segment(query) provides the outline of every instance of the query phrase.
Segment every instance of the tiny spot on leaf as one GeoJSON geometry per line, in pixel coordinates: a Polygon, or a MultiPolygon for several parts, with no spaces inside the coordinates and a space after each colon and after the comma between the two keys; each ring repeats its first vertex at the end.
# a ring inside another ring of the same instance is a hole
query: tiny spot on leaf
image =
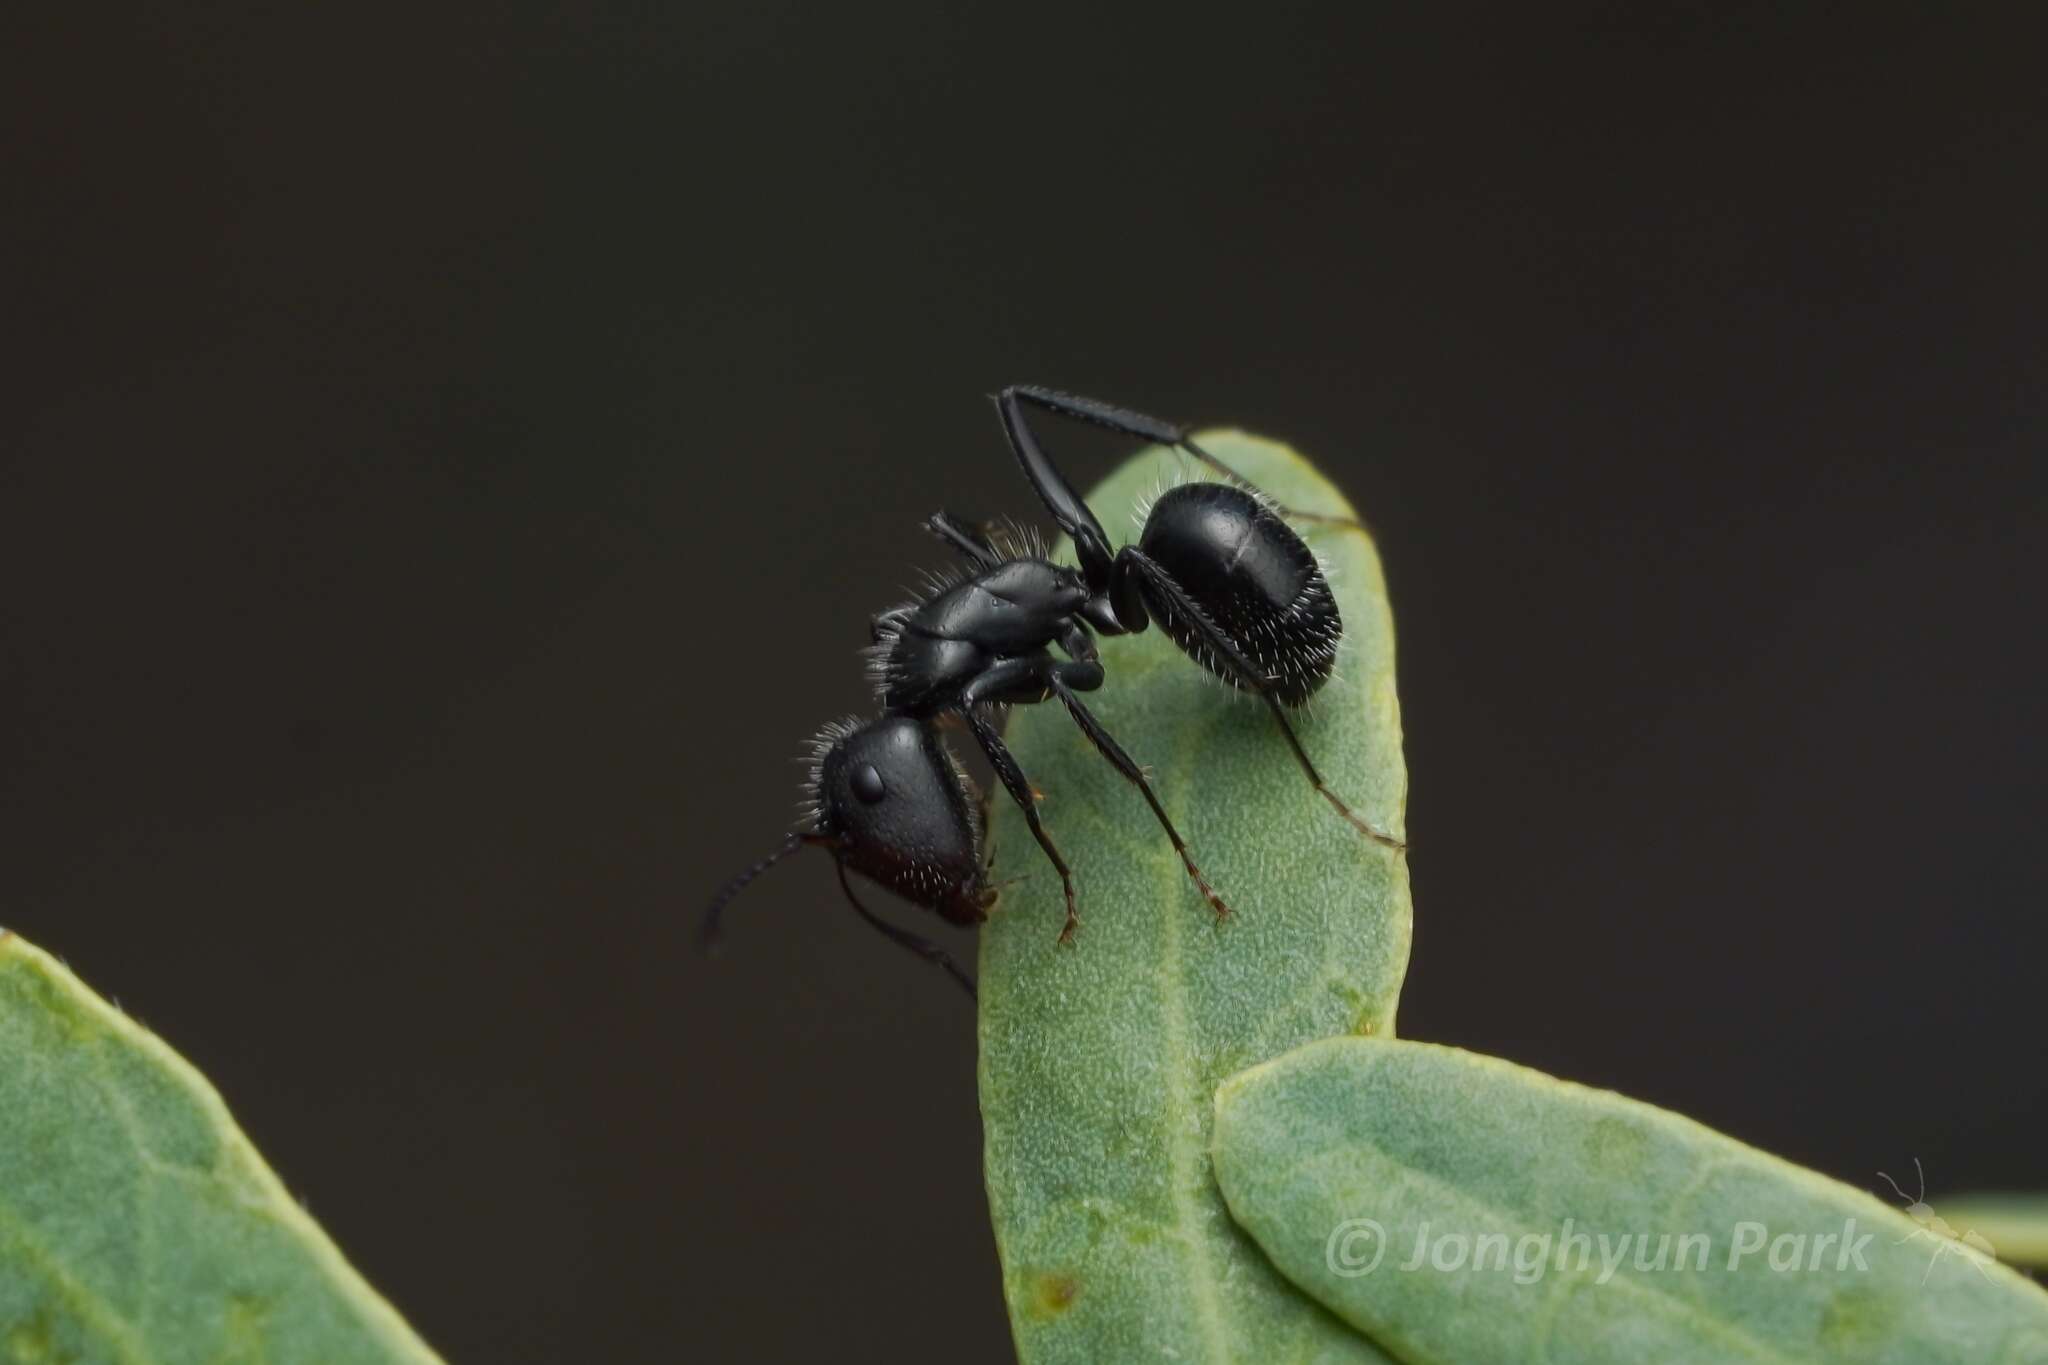
{"type": "Polygon", "coordinates": [[[14,1328],[6,1338],[9,1362],[13,1365],[42,1365],[51,1360],[52,1348],[50,1321],[46,1311],[38,1311],[33,1319],[14,1328]]]}
{"type": "Polygon", "coordinates": [[[1586,1157],[1594,1166],[1614,1173],[1618,1176],[1628,1174],[1640,1168],[1648,1152],[1649,1138],[1645,1131],[1633,1123],[1612,1117],[1603,1117],[1593,1124],[1585,1140],[1586,1157]]]}
{"type": "Polygon", "coordinates": [[[1855,1348],[1867,1348],[1884,1340],[1898,1315],[1896,1309],[1886,1296],[1861,1288],[1850,1288],[1835,1294],[1826,1306],[1819,1332],[1821,1342],[1833,1350],[1846,1351],[1855,1348]]]}
{"type": "Polygon", "coordinates": [[[260,1357],[264,1339],[264,1322],[273,1310],[269,1298],[237,1293],[230,1298],[224,1328],[232,1347],[255,1358],[260,1357]]]}
{"type": "Polygon", "coordinates": [[[1043,1317],[1055,1317],[1067,1311],[1079,1293],[1079,1283],[1073,1276],[1062,1274],[1041,1274],[1034,1277],[1031,1294],[1031,1306],[1037,1315],[1043,1317]]]}

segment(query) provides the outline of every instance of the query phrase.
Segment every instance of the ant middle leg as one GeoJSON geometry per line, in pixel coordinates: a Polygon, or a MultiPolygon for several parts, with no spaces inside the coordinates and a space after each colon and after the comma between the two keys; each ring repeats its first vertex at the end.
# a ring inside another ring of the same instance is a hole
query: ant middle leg
{"type": "Polygon", "coordinates": [[[1227,917],[1229,908],[1205,877],[1141,769],[1075,693],[1098,689],[1105,676],[1093,642],[1085,630],[1075,630],[1062,644],[1076,658],[1062,662],[1045,652],[1004,660],[989,669],[968,686],[967,695],[978,700],[1030,705],[1056,695],[1087,738],[1105,759],[1138,788],[1168,837],[1191,879],[1219,918],[1227,917]]]}
{"type": "Polygon", "coordinates": [[[1328,787],[1300,742],[1267,675],[1263,674],[1226,631],[1218,627],[1162,566],[1134,546],[1119,551],[1118,561],[1129,564],[1144,586],[1148,607],[1157,616],[1173,619],[1194,633],[1217,661],[1224,665],[1231,680],[1256,693],[1267,705],[1311,785],[1347,821],[1368,838],[1397,852],[1406,851],[1406,842],[1379,829],[1356,814],[1344,800],[1328,787]]]}
{"type": "Polygon", "coordinates": [[[1047,683],[1085,735],[1106,760],[1138,788],[1164,830],[1189,875],[1219,920],[1229,916],[1229,907],[1215,891],[1195,863],[1187,845],[1159,801],[1142,770],[1076,695],[1067,678],[1079,674],[1082,686],[1100,685],[1101,669],[1094,663],[1062,664],[1054,662],[1047,675],[1047,683]]]}

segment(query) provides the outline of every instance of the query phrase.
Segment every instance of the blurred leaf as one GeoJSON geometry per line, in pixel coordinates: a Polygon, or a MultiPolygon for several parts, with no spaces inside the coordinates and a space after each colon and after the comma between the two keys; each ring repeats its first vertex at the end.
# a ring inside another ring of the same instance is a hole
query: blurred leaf
{"type": "Polygon", "coordinates": [[[1232,1213],[1290,1279],[1410,1365],[1515,1365],[1534,1360],[1640,1365],[1644,1362],[1827,1362],[1831,1365],[2021,1365],[2048,1360],[2048,1295],[2024,1277],[1920,1226],[1878,1198],[1757,1151],[1671,1112],[1460,1050],[1408,1042],[1336,1038],[1311,1044],[1226,1081],[1217,1094],[1214,1164],[1232,1213]],[[1704,1255],[1677,1252],[1685,1234],[1706,1237],[1704,1255]],[[1656,1268],[1667,1235],[1672,1253],[1656,1268]]]}
{"type": "MultiPolygon", "coordinates": [[[[1348,1032],[1389,1034],[1410,944],[1410,905],[1406,859],[1360,835],[1312,790],[1263,704],[1216,682],[1157,629],[1102,641],[1108,680],[1087,702],[1137,762],[1152,769],[1156,791],[1234,915],[1219,924],[1186,875],[1141,795],[1097,755],[1057,703],[1015,708],[1007,735],[1025,773],[1045,795],[1040,814],[1075,872],[1084,926],[1073,944],[1055,944],[1063,914],[1060,887],[1012,802],[997,794],[998,878],[1015,877],[981,936],[980,1070],[988,1185],[1015,1339],[1024,1361],[1377,1361],[1385,1358],[1289,1286],[1228,1217],[1208,1167],[1213,1088],[1222,1077],[1313,1038],[1348,1032]]],[[[1346,626],[1337,675],[1297,720],[1302,741],[1334,789],[1378,829],[1401,833],[1406,790],[1394,680],[1392,626],[1376,553],[1359,529],[1305,522],[1298,528],[1328,565],[1346,626]]],[[[1349,517],[1347,502],[1291,450],[1247,435],[1207,433],[1199,440],[1286,506],[1349,517]]],[[[1137,537],[1132,509],[1167,478],[1210,475],[1185,458],[1155,450],[1137,456],[1088,499],[1114,539],[1137,537]]]]}
{"type": "Polygon", "coordinates": [[[356,1273],[266,1167],[205,1080],[162,1042],[95,995],[49,955],[0,930],[0,1359],[24,1365],[185,1365],[261,1365],[264,1361],[342,1365],[434,1362],[437,1357],[356,1273]]]}
{"type": "Polygon", "coordinates": [[[2048,1195],[1973,1193],[1952,1198],[1933,1198],[1930,1203],[1958,1235],[1973,1231],[1990,1242],[2000,1260],[2008,1264],[2048,1268],[2048,1195]]]}

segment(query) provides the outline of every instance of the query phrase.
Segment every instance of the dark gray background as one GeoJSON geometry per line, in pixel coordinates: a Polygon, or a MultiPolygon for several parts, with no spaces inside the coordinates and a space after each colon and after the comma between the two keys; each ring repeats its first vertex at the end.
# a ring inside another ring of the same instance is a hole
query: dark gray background
{"type": "MultiPolygon", "coordinates": [[[[6,402],[0,413],[0,919],[58,952],[195,1060],[362,1269],[455,1359],[1001,1358],[1008,1346],[980,1183],[971,1016],[953,990],[850,920],[822,860],[781,868],[737,908],[731,951],[709,966],[689,950],[702,903],[789,823],[800,740],[822,719],[866,706],[854,655],[867,615],[938,555],[915,526],[934,507],[1036,514],[981,395],[1023,379],[1290,437],[1340,480],[1379,530],[1399,623],[1418,921],[1402,1027],[1652,1099],[1859,1185],[1922,1157],[1933,1192],[2046,1183],[2041,1046],[2043,336],[2048,128],[2022,10],[1592,6],[1258,7],[1216,16],[995,7],[369,5],[46,10],[0,48],[6,402]]],[[[1085,483],[1111,467],[1116,443],[1074,438],[1059,448],[1085,483]]]]}

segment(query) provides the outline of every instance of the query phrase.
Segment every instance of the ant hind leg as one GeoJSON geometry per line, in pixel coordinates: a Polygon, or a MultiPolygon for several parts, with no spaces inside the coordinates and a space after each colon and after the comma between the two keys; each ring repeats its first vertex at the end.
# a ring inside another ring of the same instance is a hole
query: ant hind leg
{"type": "MultiPolygon", "coordinates": [[[[1019,385],[1006,388],[999,397],[999,402],[1026,403],[1052,413],[1157,444],[1174,447],[1205,464],[1231,482],[1259,496],[1285,518],[1363,530],[1358,519],[1299,510],[1282,505],[1248,479],[1192,440],[1184,426],[1102,401],[1037,386],[1019,385]]],[[[1013,407],[1018,425],[1022,424],[1021,414],[1013,407]]]]}
{"type": "Polygon", "coordinates": [[[1355,813],[1345,801],[1329,788],[1300,742],[1269,679],[1230,636],[1210,619],[1163,567],[1135,547],[1127,547],[1118,554],[1138,574],[1149,606],[1155,616],[1181,621],[1226,668],[1233,681],[1257,694],[1266,704],[1311,785],[1348,822],[1369,839],[1399,853],[1407,850],[1405,841],[1380,830],[1355,813]]]}
{"type": "Polygon", "coordinates": [[[1230,482],[1254,494],[1284,519],[1365,531],[1364,525],[1358,518],[1306,511],[1281,504],[1261,488],[1191,440],[1185,438],[1177,443],[1178,448],[1220,473],[1230,482]]]}

